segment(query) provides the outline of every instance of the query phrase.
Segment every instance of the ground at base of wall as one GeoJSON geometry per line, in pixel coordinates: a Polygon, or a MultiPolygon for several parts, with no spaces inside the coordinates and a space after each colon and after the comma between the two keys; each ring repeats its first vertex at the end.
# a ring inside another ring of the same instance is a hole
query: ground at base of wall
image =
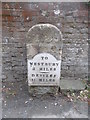
{"type": "Polygon", "coordinates": [[[27,82],[16,82],[12,83],[8,82],[10,83],[3,83],[3,101],[2,108],[3,118],[53,118],[51,117],[56,118],[88,118],[88,103],[87,101],[79,100],[74,100],[71,96],[71,99],[68,93],[68,97],[63,94],[53,95],[52,94],[48,95],[47,94],[40,96],[30,96],[29,92],[28,91],[27,82]]]}

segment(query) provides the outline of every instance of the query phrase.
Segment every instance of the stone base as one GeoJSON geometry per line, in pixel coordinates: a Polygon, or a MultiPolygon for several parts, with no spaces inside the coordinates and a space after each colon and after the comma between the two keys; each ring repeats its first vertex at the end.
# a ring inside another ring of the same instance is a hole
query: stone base
{"type": "Polygon", "coordinates": [[[60,80],[60,87],[62,91],[65,90],[73,90],[77,91],[80,90],[84,90],[85,89],[85,85],[87,81],[83,80],[85,81],[81,80],[78,80],[80,79],[74,80],[67,79],[65,80],[60,80]]]}
{"type": "Polygon", "coordinates": [[[86,82],[81,80],[61,80],[60,83],[60,87],[58,86],[53,86],[49,87],[51,86],[45,87],[41,86],[43,87],[39,86],[38,87],[34,86],[28,86],[28,88],[30,95],[34,95],[32,96],[37,95],[42,95],[47,93],[51,94],[55,94],[54,95],[59,92],[60,88],[62,90],[60,91],[67,90],[76,90],[76,91],[80,90],[84,90],[85,88],[85,86],[86,82]]]}
{"type": "Polygon", "coordinates": [[[32,86],[28,86],[28,88],[30,95],[34,96],[37,95],[42,95],[47,93],[50,94],[54,94],[58,93],[59,89],[59,88],[60,87],[56,86],[51,87],[53,86],[49,87],[51,86],[48,87],[44,87],[38,86],[40,87],[32,86]]]}

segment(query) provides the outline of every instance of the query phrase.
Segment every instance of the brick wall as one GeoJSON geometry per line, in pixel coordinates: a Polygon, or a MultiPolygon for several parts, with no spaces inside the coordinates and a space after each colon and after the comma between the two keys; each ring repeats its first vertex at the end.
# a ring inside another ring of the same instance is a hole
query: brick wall
{"type": "Polygon", "coordinates": [[[19,81],[26,80],[27,78],[27,68],[26,47],[26,35],[29,29],[34,25],[40,23],[49,23],[54,25],[58,27],[61,31],[63,35],[63,46],[62,67],[62,71],[61,76],[63,81],[63,79],[69,80],[67,79],[77,80],[79,79],[86,80],[88,75],[88,24],[88,8],[86,3],[9,3],[4,3],[3,1],[2,6],[2,49],[3,53],[2,62],[3,63],[2,72],[3,81],[19,81]]]}

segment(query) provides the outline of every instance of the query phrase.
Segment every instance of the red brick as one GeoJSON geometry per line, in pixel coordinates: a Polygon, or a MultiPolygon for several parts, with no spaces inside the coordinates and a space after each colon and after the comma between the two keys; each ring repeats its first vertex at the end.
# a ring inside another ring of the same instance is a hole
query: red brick
{"type": "Polygon", "coordinates": [[[5,10],[2,9],[2,16],[10,16],[11,14],[10,10],[9,10],[5,9],[7,10],[3,9],[5,10]]]}

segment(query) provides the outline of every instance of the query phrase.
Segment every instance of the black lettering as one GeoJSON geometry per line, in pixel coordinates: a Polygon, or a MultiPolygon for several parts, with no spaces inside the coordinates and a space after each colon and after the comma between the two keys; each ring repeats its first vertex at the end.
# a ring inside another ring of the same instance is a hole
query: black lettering
{"type": "Polygon", "coordinates": [[[34,64],[30,62],[31,67],[32,65],[34,64]]]}
{"type": "Polygon", "coordinates": [[[41,56],[42,60],[44,59],[43,55],[42,58],[41,56]]]}
{"type": "Polygon", "coordinates": [[[32,74],[32,77],[35,77],[35,74],[32,74]]]}
{"type": "Polygon", "coordinates": [[[49,66],[51,66],[51,63],[49,63],[49,66]]]}
{"type": "Polygon", "coordinates": [[[42,80],[45,81],[45,79],[42,80]]]}
{"type": "Polygon", "coordinates": [[[38,77],[38,74],[35,75],[38,77]]]}
{"type": "Polygon", "coordinates": [[[54,66],[55,66],[55,63],[51,64],[54,66]]]}
{"type": "Polygon", "coordinates": [[[40,65],[40,63],[37,64],[40,65]]]}
{"type": "Polygon", "coordinates": [[[60,64],[56,63],[57,66],[60,64]]]}
{"type": "Polygon", "coordinates": [[[33,83],[35,80],[36,79],[32,79],[33,83]]]}
{"type": "Polygon", "coordinates": [[[42,80],[43,79],[39,79],[40,83],[42,80]]]}
{"type": "Polygon", "coordinates": [[[49,59],[47,58],[49,57],[45,57],[45,60],[49,59]]]}
{"type": "Polygon", "coordinates": [[[48,77],[48,74],[45,76],[48,77]]]}
{"type": "Polygon", "coordinates": [[[36,63],[33,64],[36,66],[36,63]]]}
{"type": "Polygon", "coordinates": [[[52,74],[49,76],[52,77],[52,74]]]}
{"type": "Polygon", "coordinates": [[[41,70],[42,70],[42,68],[38,69],[41,70]]]}
{"type": "Polygon", "coordinates": [[[44,64],[45,63],[41,63],[42,67],[44,64]]]}
{"type": "Polygon", "coordinates": [[[49,63],[45,63],[46,67],[48,64],[49,63]]]}
{"type": "Polygon", "coordinates": [[[53,76],[56,77],[56,75],[53,76]]]}
{"type": "Polygon", "coordinates": [[[52,80],[53,79],[49,79],[50,83],[52,80]]]}
{"type": "Polygon", "coordinates": [[[56,68],[54,68],[54,71],[56,71],[56,68]]]}
{"type": "Polygon", "coordinates": [[[42,77],[42,74],[40,74],[40,77],[42,77]]]}
{"type": "Polygon", "coordinates": [[[50,68],[50,71],[52,71],[52,68],[50,68]]]}
{"type": "Polygon", "coordinates": [[[47,69],[46,67],[46,71],[49,71],[48,67],[47,69]]]}

